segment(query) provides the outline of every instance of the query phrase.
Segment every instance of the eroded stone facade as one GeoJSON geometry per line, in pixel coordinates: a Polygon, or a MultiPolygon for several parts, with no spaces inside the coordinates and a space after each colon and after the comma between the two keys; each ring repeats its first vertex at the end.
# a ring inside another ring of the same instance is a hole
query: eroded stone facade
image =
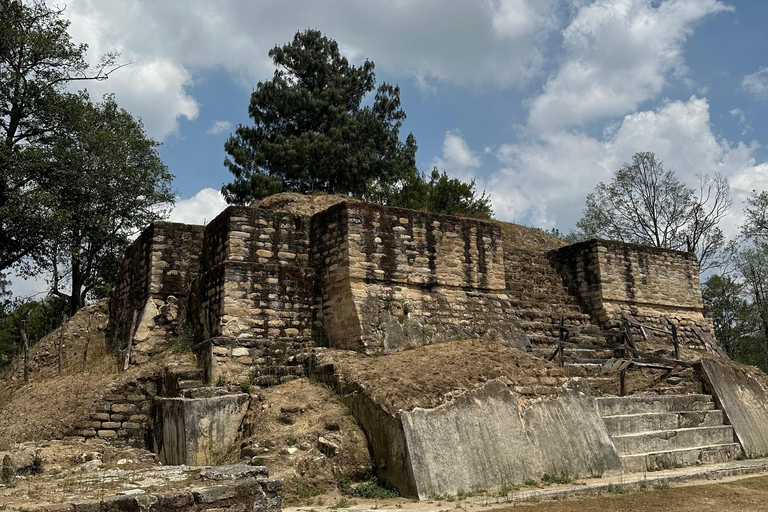
{"type": "Polygon", "coordinates": [[[713,349],[715,344],[711,319],[705,318],[696,258],[692,253],[657,249],[639,245],[600,240],[592,240],[564,247],[550,253],[550,259],[560,272],[573,294],[577,296],[587,311],[600,324],[607,327],[616,327],[625,316],[644,324],[669,330],[671,321],[676,326],[682,343],[692,348],[713,349]]]}
{"type": "Polygon", "coordinates": [[[281,381],[300,373],[300,365],[289,360],[316,344],[371,353],[383,353],[443,341],[468,338],[489,338],[524,348],[554,342],[561,314],[568,325],[613,327],[625,314],[642,323],[663,327],[673,321],[687,346],[712,348],[712,324],[704,316],[695,258],[690,254],[595,240],[550,251],[520,248],[505,242],[500,223],[393,208],[357,202],[343,202],[310,216],[262,208],[230,207],[205,227],[155,222],[129,249],[118,286],[110,302],[114,334],[123,338],[133,310],[141,312],[132,361],[139,363],[151,353],[152,344],[185,324],[196,330],[208,382],[281,381]]]}

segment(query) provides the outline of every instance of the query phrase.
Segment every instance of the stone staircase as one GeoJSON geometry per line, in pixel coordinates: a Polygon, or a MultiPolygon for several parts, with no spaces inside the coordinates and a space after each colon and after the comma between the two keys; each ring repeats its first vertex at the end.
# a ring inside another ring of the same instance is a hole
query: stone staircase
{"type": "Polygon", "coordinates": [[[723,462],[730,460],[740,451],[740,445],[736,442],[732,426],[724,424],[723,411],[717,409],[710,395],[702,394],[658,395],[618,397],[614,396],[597,398],[599,409],[623,466],[624,471],[629,473],[659,470],[697,464],[723,462]]]}
{"type": "Polygon", "coordinates": [[[534,355],[549,357],[557,343],[558,337],[559,317],[563,316],[565,326],[582,328],[598,329],[592,323],[588,314],[583,313],[576,299],[569,293],[562,280],[550,263],[545,253],[520,249],[507,249],[505,253],[505,271],[506,289],[518,326],[526,332],[532,344],[534,355]]]}

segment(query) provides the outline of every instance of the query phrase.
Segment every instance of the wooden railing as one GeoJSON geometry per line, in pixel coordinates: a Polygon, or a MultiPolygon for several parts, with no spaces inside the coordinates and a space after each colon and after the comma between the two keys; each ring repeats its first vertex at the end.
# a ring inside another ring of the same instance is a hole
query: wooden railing
{"type": "Polygon", "coordinates": [[[626,392],[625,377],[625,372],[630,369],[638,369],[643,368],[665,370],[670,372],[677,366],[689,367],[693,364],[679,359],[679,346],[676,329],[673,323],[667,320],[671,327],[670,331],[641,324],[625,318],[620,328],[610,329],[581,329],[563,326],[563,315],[560,316],[558,346],[547,360],[552,361],[559,355],[559,363],[562,368],[566,363],[585,364],[603,364],[604,373],[618,371],[620,378],[620,396],[625,396],[626,392]],[[668,334],[672,336],[675,350],[675,359],[667,359],[643,352],[638,349],[631,330],[632,326],[639,328],[647,341],[646,329],[657,332],[668,334]],[[614,358],[589,358],[571,357],[566,355],[566,349],[586,351],[614,351],[614,358]],[[599,344],[593,344],[575,343],[567,340],[578,335],[599,336],[610,339],[613,343],[599,344]]]}

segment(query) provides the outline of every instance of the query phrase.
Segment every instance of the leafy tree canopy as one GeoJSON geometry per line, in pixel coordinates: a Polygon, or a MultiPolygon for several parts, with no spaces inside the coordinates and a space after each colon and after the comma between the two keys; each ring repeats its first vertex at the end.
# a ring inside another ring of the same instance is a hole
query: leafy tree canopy
{"type": "Polygon", "coordinates": [[[607,184],[601,182],[587,197],[582,219],[577,223],[582,238],[601,237],[662,248],[688,251],[696,254],[701,273],[718,264],[717,253],[724,243],[724,236],[718,224],[731,205],[729,182],[726,178],[718,174],[713,177],[701,175],[699,191],[688,187],[670,170],[665,170],[662,163],[649,151],[634,154],[631,163],[626,163],[615,173],[611,182],[607,184]]]}
{"type": "Polygon", "coordinates": [[[281,191],[347,193],[362,197],[377,181],[392,182],[406,176],[413,169],[416,147],[414,138],[410,135],[404,144],[399,140],[399,130],[406,114],[400,107],[399,88],[385,83],[378,87],[371,105],[363,106],[364,99],[375,87],[374,63],[367,61],[359,68],[349,64],[339,51],[338,44],[314,29],[296,33],[292,43],[273,48],[269,53],[277,68],[271,81],[259,82],[251,97],[249,113],[255,124],[251,126],[239,126],[224,146],[228,154],[225,164],[235,176],[234,182],[224,186],[222,191],[229,202],[244,203],[281,191]]]}
{"type": "Polygon", "coordinates": [[[361,199],[387,204],[454,214],[491,213],[489,197],[476,197],[474,182],[466,183],[434,173],[429,180],[418,172],[415,162],[417,147],[413,134],[409,134],[404,142],[400,140],[400,129],[406,115],[401,107],[399,87],[384,83],[376,88],[374,63],[367,60],[359,67],[350,64],[340,53],[337,43],[316,30],[298,31],[291,43],[273,48],[269,53],[277,68],[271,80],[259,83],[251,96],[249,114],[255,124],[251,126],[240,125],[225,144],[226,166],[234,176],[234,181],[221,189],[229,203],[244,204],[283,191],[306,193],[318,191],[351,195],[361,199]],[[375,95],[366,103],[375,88],[375,95]]]}
{"type": "Polygon", "coordinates": [[[116,104],[113,96],[108,95],[99,103],[92,103],[86,91],[69,97],[70,107],[64,130],[52,136],[49,151],[53,177],[51,187],[53,216],[44,246],[40,249],[33,263],[26,265],[27,272],[48,271],[52,276],[52,293],[67,301],[70,316],[84,305],[87,295],[98,289],[104,291],[116,276],[123,253],[129,242],[129,236],[164,215],[174,200],[171,184],[172,177],[157,152],[158,143],[146,136],[142,123],[116,104]]]}
{"type": "Polygon", "coordinates": [[[87,46],[73,43],[67,31],[69,22],[61,17],[63,8],[50,8],[42,1],[0,0],[0,272],[16,263],[40,246],[52,214],[51,196],[48,175],[50,159],[46,153],[50,136],[63,128],[69,101],[62,91],[72,81],[105,79],[115,68],[116,53],[105,54],[96,70],[89,68],[84,58],[87,46]]]}
{"type": "Polygon", "coordinates": [[[435,213],[451,214],[484,218],[491,218],[492,212],[490,198],[483,192],[478,198],[474,179],[467,183],[455,178],[449,178],[445,172],[440,173],[436,166],[427,181],[425,176],[414,174],[401,188],[390,187],[381,201],[396,207],[415,209],[423,209],[435,213]]]}

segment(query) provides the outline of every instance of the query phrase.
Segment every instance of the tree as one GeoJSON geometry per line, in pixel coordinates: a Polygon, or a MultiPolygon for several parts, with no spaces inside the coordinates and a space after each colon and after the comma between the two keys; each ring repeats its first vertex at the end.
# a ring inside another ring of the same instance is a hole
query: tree
{"type": "Polygon", "coordinates": [[[70,316],[84,305],[88,294],[98,287],[104,289],[116,276],[123,253],[129,242],[129,237],[163,215],[175,200],[171,188],[172,176],[162,162],[157,151],[158,143],[146,136],[142,123],[116,104],[113,96],[106,96],[101,103],[93,104],[85,91],[70,97],[72,106],[65,130],[52,136],[50,149],[51,165],[55,167],[56,179],[52,189],[54,215],[47,241],[37,261],[27,271],[47,270],[52,276],[52,293],[66,301],[70,316]]]}
{"type": "Polygon", "coordinates": [[[85,63],[86,44],[73,44],[67,31],[69,22],[62,18],[63,9],[49,7],[41,0],[26,3],[19,0],[0,0],[0,139],[0,251],[0,271],[8,268],[40,247],[52,213],[51,206],[52,197],[47,187],[48,166],[49,160],[46,150],[50,135],[61,130],[69,101],[62,92],[68,83],[81,80],[103,80],[119,66],[115,66],[116,53],[106,54],[94,70],[85,63]]]}
{"type": "Polygon", "coordinates": [[[415,140],[411,134],[404,143],[399,140],[399,130],[406,114],[400,107],[399,88],[385,83],[378,88],[370,106],[361,106],[366,96],[375,89],[374,63],[368,60],[360,67],[353,66],[340,54],[337,42],[325,37],[317,29],[297,33],[291,43],[273,48],[269,53],[277,68],[271,81],[259,82],[251,97],[249,115],[255,122],[254,126],[239,126],[224,146],[228,154],[225,164],[235,177],[233,182],[224,186],[221,190],[229,203],[245,203],[281,191],[347,193],[362,197],[378,182],[394,182],[406,176],[412,170],[416,148],[415,140]]]}
{"type": "Polygon", "coordinates": [[[492,217],[492,210],[490,199],[484,192],[478,197],[476,194],[474,178],[468,184],[454,178],[449,178],[445,171],[441,174],[435,166],[429,178],[429,182],[424,175],[415,174],[400,187],[389,187],[385,197],[378,198],[383,202],[392,206],[415,209],[425,209],[434,213],[438,213],[488,218],[492,217]]]}
{"type": "Polygon", "coordinates": [[[744,296],[744,285],[725,275],[714,274],[707,279],[702,287],[702,294],[704,302],[709,307],[709,315],[713,322],[715,331],[715,336],[719,344],[732,359],[736,356],[741,340],[752,333],[750,322],[750,307],[744,296]]]}
{"type": "Polygon", "coordinates": [[[662,248],[695,252],[701,273],[718,264],[716,254],[725,241],[718,224],[731,205],[729,184],[726,178],[716,173],[713,177],[701,175],[699,192],[689,188],[648,151],[634,154],[631,163],[626,163],[616,172],[609,184],[599,183],[587,197],[582,219],[576,224],[585,237],[601,237],[662,248]]]}

